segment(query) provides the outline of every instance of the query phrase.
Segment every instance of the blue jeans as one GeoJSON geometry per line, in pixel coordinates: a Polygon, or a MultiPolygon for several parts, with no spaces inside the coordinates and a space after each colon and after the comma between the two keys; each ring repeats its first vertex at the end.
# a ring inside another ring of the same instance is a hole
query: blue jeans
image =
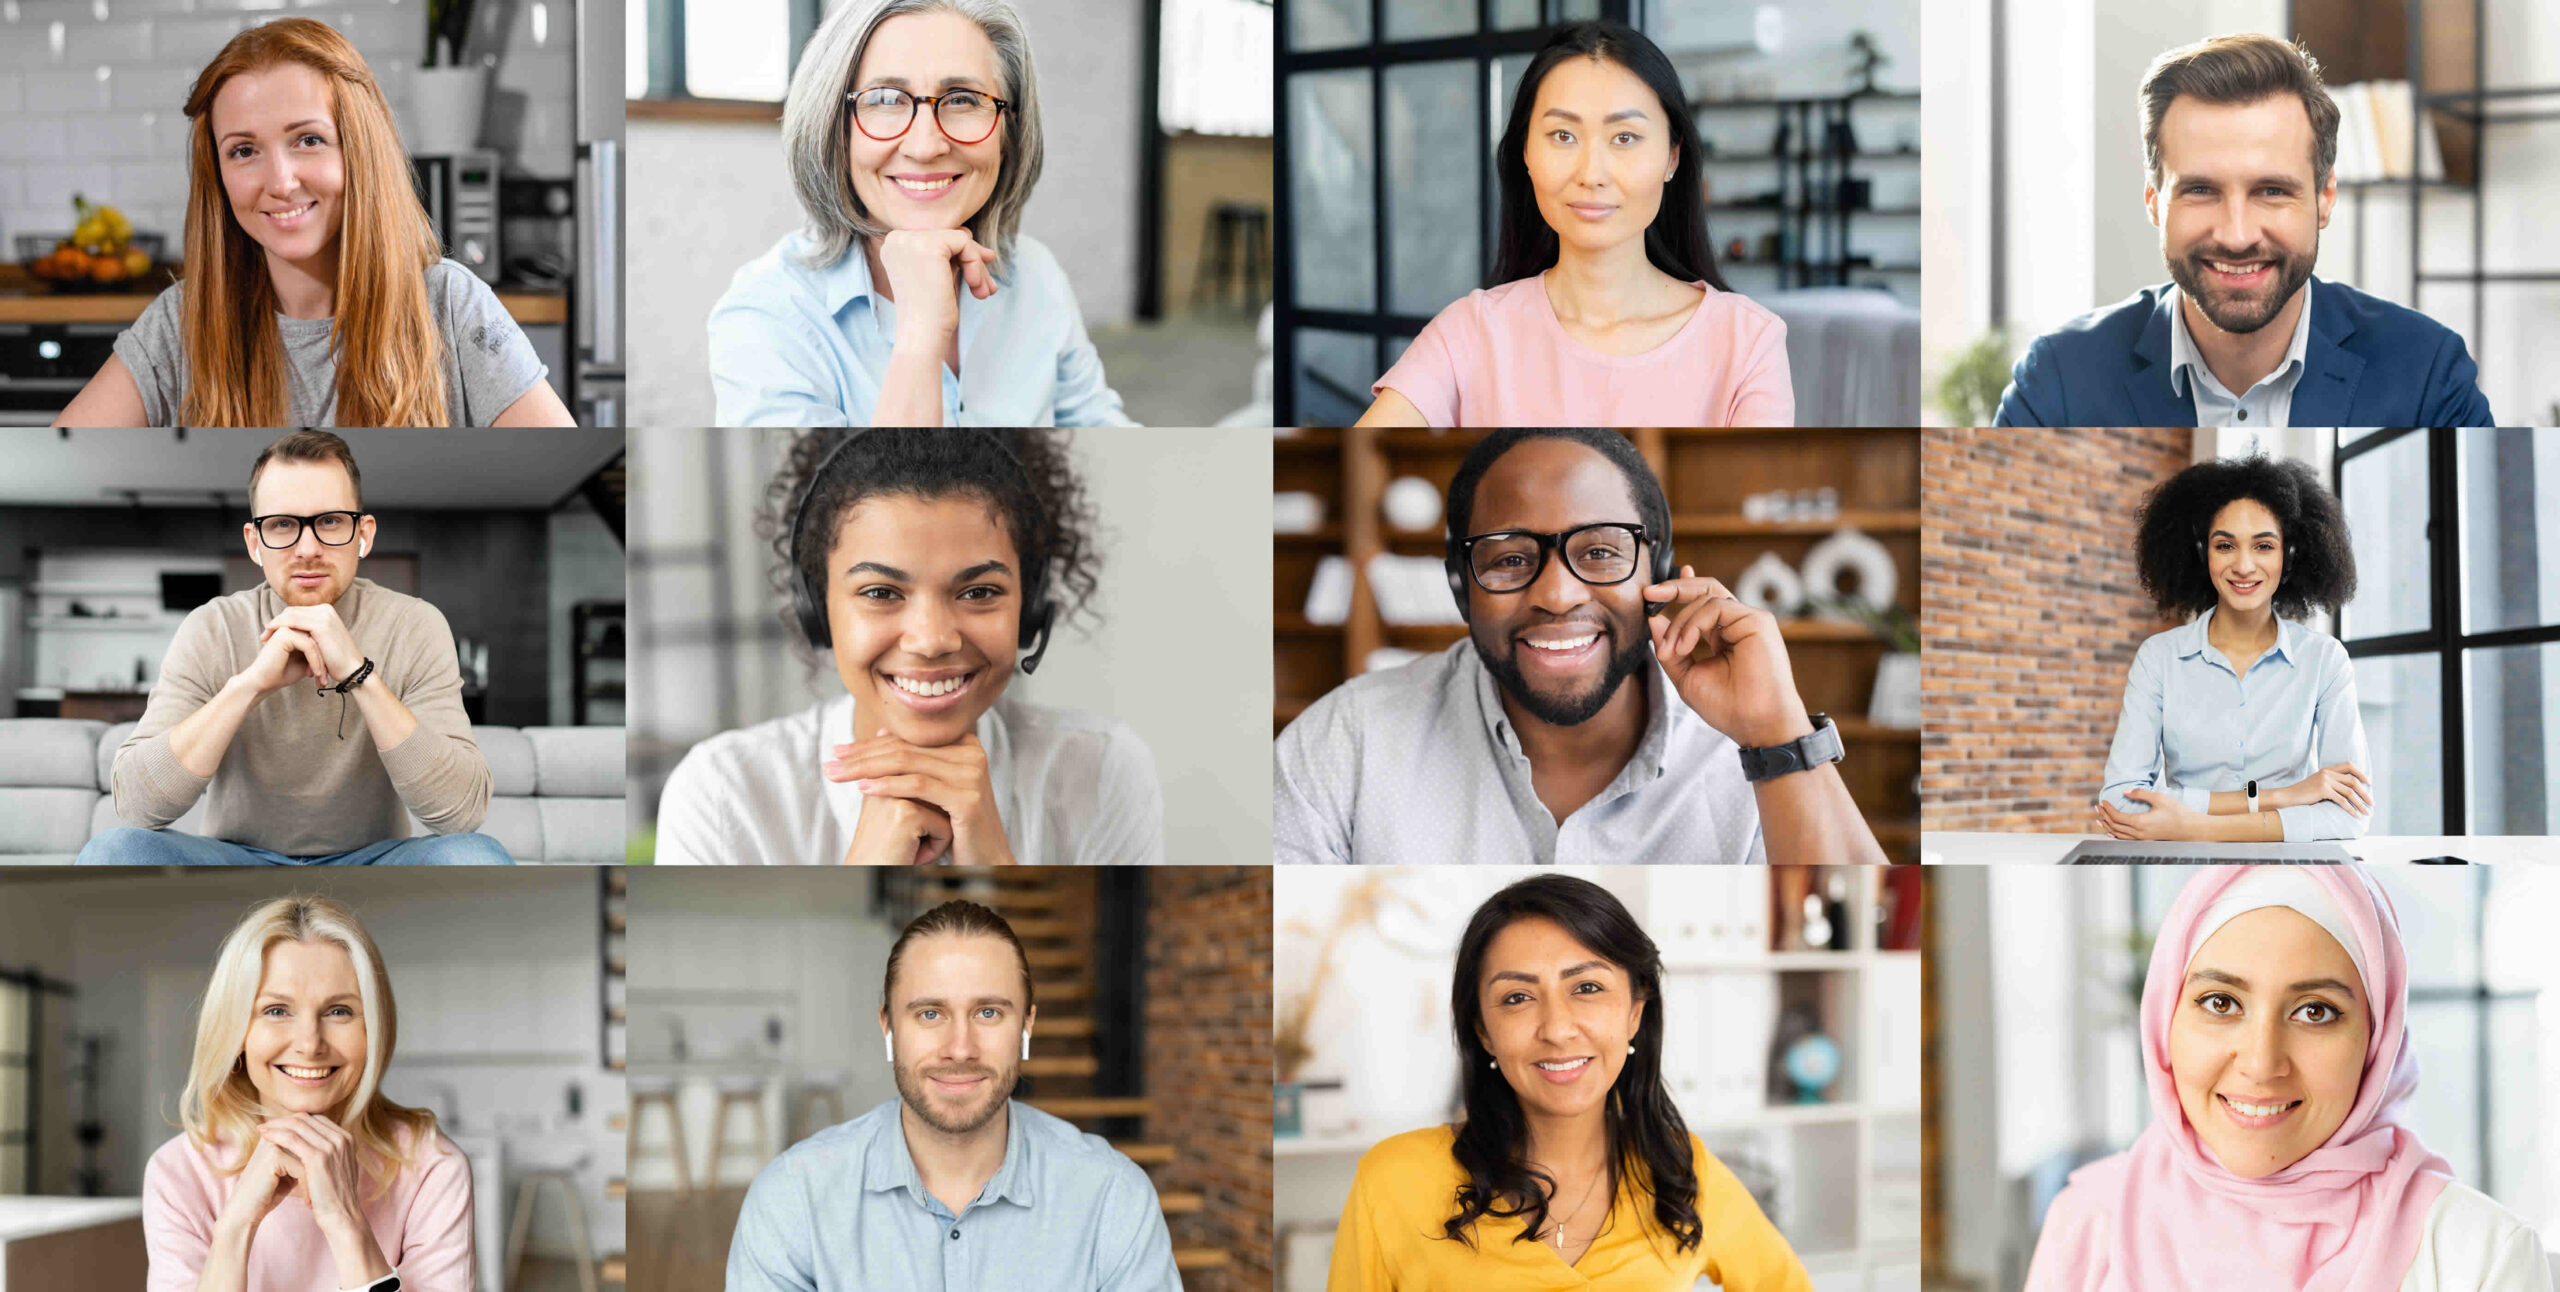
{"type": "Polygon", "coordinates": [[[119,827],[94,836],[79,853],[76,864],[151,866],[194,865],[246,866],[251,865],[309,866],[366,865],[514,865],[513,860],[497,841],[483,834],[463,833],[380,841],[346,853],[294,858],[260,848],[178,832],[119,827]]]}

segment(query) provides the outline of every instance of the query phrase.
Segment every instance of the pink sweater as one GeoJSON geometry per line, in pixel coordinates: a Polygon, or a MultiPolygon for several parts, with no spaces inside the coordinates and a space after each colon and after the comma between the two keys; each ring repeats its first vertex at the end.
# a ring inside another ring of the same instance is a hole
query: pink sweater
{"type": "Polygon", "coordinates": [[[1391,387],[1411,402],[1431,426],[1792,426],[1794,407],[1783,322],[1769,310],[1735,293],[1709,291],[1693,315],[1669,340],[1644,354],[1620,356],[1589,349],[1565,333],[1537,275],[1474,292],[1441,311],[1373,388],[1373,394],[1391,387]]]}
{"type": "MultiPolygon", "coordinates": [[[[403,1169],[383,1196],[366,1201],[365,1213],[381,1252],[401,1277],[404,1292],[473,1292],[472,1194],[469,1164],[454,1145],[439,1134],[431,1152],[403,1169]]],[[[143,1224],[149,1255],[149,1292],[195,1292],[217,1220],[240,1177],[221,1174],[201,1149],[182,1133],[153,1154],[145,1171],[143,1224]]],[[[342,1287],[326,1242],[306,1200],[288,1197],[262,1220],[251,1243],[248,1292],[337,1292],[342,1287]]]]}

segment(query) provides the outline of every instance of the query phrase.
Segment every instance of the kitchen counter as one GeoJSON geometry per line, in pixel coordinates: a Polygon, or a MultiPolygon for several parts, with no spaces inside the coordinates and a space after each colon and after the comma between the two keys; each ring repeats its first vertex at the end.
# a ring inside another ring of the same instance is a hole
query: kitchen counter
{"type": "Polygon", "coordinates": [[[141,1228],[142,1201],[138,1198],[102,1198],[13,1196],[0,1198],[0,1292],[101,1292],[141,1287],[146,1275],[141,1228]]]}
{"type": "MultiPolygon", "coordinates": [[[[158,285],[141,290],[82,293],[54,293],[47,289],[18,263],[0,263],[0,325],[97,323],[130,324],[158,293],[158,285]]],[[[559,325],[567,322],[566,292],[502,289],[497,294],[502,305],[520,326],[559,325]]],[[[156,269],[145,282],[165,285],[165,272],[156,269]]]]}

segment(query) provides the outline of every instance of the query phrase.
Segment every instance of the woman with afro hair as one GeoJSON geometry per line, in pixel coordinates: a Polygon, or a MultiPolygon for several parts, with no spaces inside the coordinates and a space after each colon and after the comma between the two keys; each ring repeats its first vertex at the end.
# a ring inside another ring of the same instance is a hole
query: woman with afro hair
{"type": "Polygon", "coordinates": [[[2159,485],[2144,501],[2137,544],[2141,584],[2166,616],[2190,616],[2190,622],[2145,640],[2133,662],[2093,824],[2118,839],[2211,841],[2303,841],[2361,838],[2372,815],[2373,797],[2351,663],[2339,641],[2302,623],[2317,609],[2335,614],[2354,593],[2356,578],[2348,528],[2337,500],[2304,462],[2256,457],[2199,462],[2159,485]]]}

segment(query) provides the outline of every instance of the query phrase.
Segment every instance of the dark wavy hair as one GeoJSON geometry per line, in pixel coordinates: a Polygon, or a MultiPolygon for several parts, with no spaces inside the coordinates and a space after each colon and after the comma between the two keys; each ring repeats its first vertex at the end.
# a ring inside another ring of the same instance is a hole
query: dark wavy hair
{"type": "Polygon", "coordinates": [[[2316,608],[2337,612],[2355,594],[2357,579],[2349,529],[2338,500],[2306,462],[2262,456],[2239,459],[2215,459],[2191,465],[2152,489],[2143,503],[2138,529],[2137,558],[2141,586],[2164,613],[2191,617],[2216,607],[2219,600],[2202,548],[2217,512],[2234,501],[2248,499],[2264,505],[2276,518],[2286,551],[2271,609],[2282,618],[2303,620],[2316,608]]]}
{"type": "Polygon", "coordinates": [[[828,545],[813,541],[800,549],[800,569],[793,570],[791,519],[816,465],[844,436],[857,435],[810,500],[803,526],[808,535],[834,535],[848,509],[873,496],[900,495],[929,500],[956,496],[980,499],[1002,519],[1028,572],[1044,564],[1049,573],[1048,591],[1063,620],[1072,616],[1099,617],[1090,607],[1099,585],[1098,521],[1061,436],[1046,429],[972,430],[883,428],[810,431],[796,442],[767,488],[754,530],[774,551],[771,575],[791,641],[803,642],[791,606],[792,580],[807,576],[823,589],[828,545]]]}
{"type": "Polygon", "coordinates": [[[1473,1244],[1472,1229],[1479,1217],[1522,1218],[1525,1228],[1516,1241],[1529,1242],[1545,1227],[1554,1179],[1526,1163],[1526,1123],[1519,1101],[1478,1035],[1482,1022],[1480,994],[1484,957],[1495,936],[1524,917],[1552,919],[1585,947],[1626,973],[1645,1009],[1632,1045],[1609,1096],[1605,1112],[1612,1194],[1632,1183],[1651,1194],[1651,1218],[1684,1252],[1698,1247],[1704,1227],[1696,1207],[1698,1187],[1690,1134],[1662,1081],[1661,959],[1657,947],[1614,895],[1585,879],[1551,874],[1524,879],[1501,890],[1477,909],[1460,943],[1450,999],[1466,1118],[1457,1131],[1452,1153],[1466,1177],[1456,1194],[1457,1210],[1444,1224],[1445,1237],[1473,1244]]]}
{"type": "Polygon", "coordinates": [[[1452,478],[1446,511],[1447,537],[1451,545],[1471,534],[1474,497],[1483,477],[1497,460],[1520,444],[1541,439],[1565,440],[1583,445],[1610,459],[1625,477],[1641,522],[1654,542],[1670,541],[1670,513],[1664,489],[1641,453],[1626,435],[1610,429],[1570,427],[1566,428],[1507,428],[1488,433],[1471,448],[1452,478]]]}
{"type": "Polygon", "coordinates": [[[1557,263],[1560,239],[1539,211],[1524,159],[1537,92],[1547,74],[1570,57],[1600,58],[1626,68],[1646,83],[1658,99],[1676,152],[1675,170],[1644,238],[1651,264],[1682,282],[1703,281],[1719,291],[1730,291],[1715,264],[1701,176],[1702,146],[1675,68],[1661,50],[1643,34],[1622,23],[1604,19],[1570,23],[1558,28],[1522,73],[1496,157],[1500,196],[1495,255],[1486,288],[1536,275],[1557,263]]]}

